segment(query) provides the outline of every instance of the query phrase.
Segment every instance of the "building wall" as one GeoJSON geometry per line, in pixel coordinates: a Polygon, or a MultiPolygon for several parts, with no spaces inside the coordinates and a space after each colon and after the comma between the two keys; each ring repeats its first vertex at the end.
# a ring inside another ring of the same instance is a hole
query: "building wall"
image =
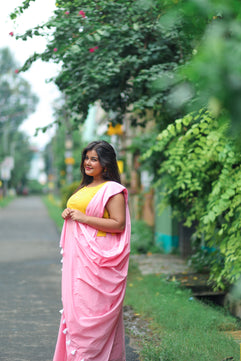
{"type": "Polygon", "coordinates": [[[170,253],[178,249],[179,244],[178,229],[178,224],[176,220],[172,216],[172,210],[170,206],[167,206],[161,214],[158,210],[158,206],[161,200],[161,196],[156,191],[155,198],[155,241],[158,247],[166,253],[170,253]]]}

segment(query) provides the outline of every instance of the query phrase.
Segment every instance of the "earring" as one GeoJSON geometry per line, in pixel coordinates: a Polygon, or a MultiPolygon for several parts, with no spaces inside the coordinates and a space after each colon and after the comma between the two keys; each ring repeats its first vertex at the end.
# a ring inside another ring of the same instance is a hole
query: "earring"
{"type": "Polygon", "coordinates": [[[104,168],[103,173],[102,172],[103,177],[107,177],[108,175],[107,168],[104,168]]]}

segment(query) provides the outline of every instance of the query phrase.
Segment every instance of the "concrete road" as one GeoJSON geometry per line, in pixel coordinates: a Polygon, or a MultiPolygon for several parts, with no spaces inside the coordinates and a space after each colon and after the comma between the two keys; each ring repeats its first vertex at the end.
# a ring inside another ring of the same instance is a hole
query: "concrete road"
{"type": "MultiPolygon", "coordinates": [[[[0,210],[0,328],[0,361],[51,361],[53,356],[59,324],[60,316],[59,311],[62,307],[60,290],[61,274],[61,269],[59,249],[59,235],[55,226],[48,216],[47,211],[40,197],[20,197],[13,201],[6,207],[0,210]]],[[[128,337],[126,341],[127,361],[139,361],[138,356],[129,345],[128,337]]]]}

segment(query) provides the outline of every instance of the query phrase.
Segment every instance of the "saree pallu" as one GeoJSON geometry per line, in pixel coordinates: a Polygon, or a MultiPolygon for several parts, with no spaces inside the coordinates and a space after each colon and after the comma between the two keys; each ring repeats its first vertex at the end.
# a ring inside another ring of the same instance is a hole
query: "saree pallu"
{"type": "Polygon", "coordinates": [[[69,219],[65,220],[61,236],[60,245],[62,249],[63,258],[62,281],[62,299],[63,307],[57,344],[53,361],[126,361],[122,309],[126,286],[130,248],[130,219],[127,201],[127,190],[121,185],[112,181],[106,183],[95,195],[90,202],[86,210],[87,215],[98,217],[102,217],[108,200],[116,194],[123,192],[126,205],[126,224],[124,232],[114,234],[106,233],[106,237],[97,237],[97,230],[91,227],[69,219]]]}

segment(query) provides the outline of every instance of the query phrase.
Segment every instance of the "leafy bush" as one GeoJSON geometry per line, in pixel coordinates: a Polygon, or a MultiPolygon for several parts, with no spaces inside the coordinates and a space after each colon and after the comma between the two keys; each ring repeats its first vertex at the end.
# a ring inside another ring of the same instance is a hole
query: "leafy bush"
{"type": "Polygon", "coordinates": [[[62,229],[63,223],[63,219],[61,216],[62,210],[59,199],[55,199],[52,194],[47,195],[49,196],[45,196],[42,198],[44,203],[47,208],[50,218],[53,220],[56,225],[58,231],[59,231],[60,234],[62,229]]]}
{"type": "Polygon", "coordinates": [[[154,235],[153,228],[146,223],[145,221],[141,220],[132,220],[131,241],[131,253],[134,254],[145,254],[149,252],[154,253],[161,250],[154,244],[154,235]]]}
{"type": "Polygon", "coordinates": [[[66,204],[68,200],[70,197],[78,187],[80,183],[81,182],[74,182],[61,188],[61,204],[62,208],[66,208],[66,204]]]}
{"type": "Polygon", "coordinates": [[[211,265],[214,258],[220,256],[220,252],[217,250],[209,250],[209,249],[205,247],[206,248],[198,248],[196,252],[190,257],[189,262],[193,269],[198,272],[202,273],[205,272],[209,272],[210,270],[211,265]]]}
{"type": "Polygon", "coordinates": [[[44,189],[44,186],[41,184],[36,180],[29,180],[27,184],[28,185],[28,189],[30,194],[42,194],[44,189]]]}

